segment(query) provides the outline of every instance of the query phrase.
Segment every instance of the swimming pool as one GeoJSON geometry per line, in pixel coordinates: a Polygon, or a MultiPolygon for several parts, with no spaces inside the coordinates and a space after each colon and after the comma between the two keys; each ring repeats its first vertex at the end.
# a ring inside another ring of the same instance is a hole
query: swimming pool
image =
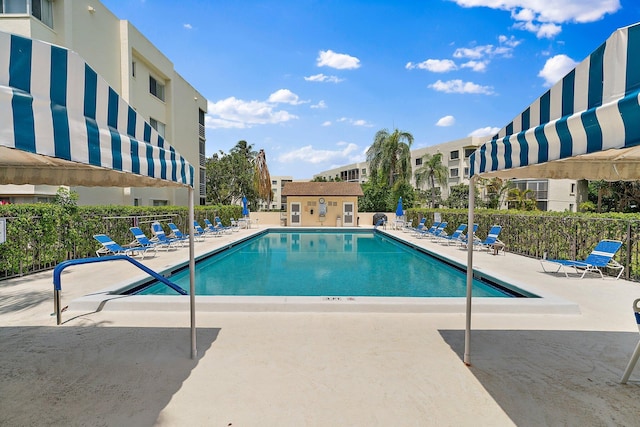
{"type": "MultiPolygon", "coordinates": [[[[196,265],[196,295],[272,296],[421,297],[464,297],[466,292],[466,272],[457,266],[445,262],[380,233],[369,230],[355,231],[312,230],[286,231],[277,230],[263,233],[251,239],[201,260],[196,265]]],[[[473,280],[473,295],[477,297],[489,297],[508,298],[526,296],[516,290],[484,280],[473,280]]],[[[161,284],[153,283],[135,289],[133,293],[145,295],[175,295],[174,291],[161,284]]],[[[185,268],[170,275],[172,281],[185,289],[189,289],[189,271],[185,268]]]]}

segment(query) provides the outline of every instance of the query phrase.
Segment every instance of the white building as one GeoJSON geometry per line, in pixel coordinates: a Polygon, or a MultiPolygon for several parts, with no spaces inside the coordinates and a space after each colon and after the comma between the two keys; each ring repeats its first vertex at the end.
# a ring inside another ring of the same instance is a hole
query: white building
{"type": "MultiPolygon", "coordinates": [[[[205,115],[208,101],[174,70],[173,63],[165,56],[130,23],[115,16],[98,0],[1,0],[0,5],[0,31],[12,33],[62,46],[76,52],[130,105],[139,113],[182,155],[192,164],[196,171],[194,185],[200,205],[205,203],[205,115]]],[[[186,205],[188,195],[183,191],[166,188],[93,188],[73,187],[80,197],[79,204],[164,205],[186,205]]],[[[48,201],[54,197],[58,186],[29,185],[19,186],[0,186],[0,201],[15,203],[25,203],[48,201]]]]}
{"type": "MultiPolygon", "coordinates": [[[[442,199],[446,199],[449,195],[449,189],[453,186],[461,184],[469,185],[469,157],[479,145],[487,141],[487,137],[467,137],[461,139],[423,148],[416,149],[411,151],[412,176],[411,182],[417,189],[414,175],[416,170],[422,166],[422,158],[427,154],[433,155],[438,153],[442,153],[442,164],[448,168],[448,182],[446,188],[440,188],[442,199]]],[[[529,189],[534,192],[539,210],[551,211],[576,211],[579,204],[587,200],[587,181],[538,179],[536,180],[512,180],[512,184],[521,189],[529,189]]],[[[355,163],[336,168],[314,175],[314,177],[323,177],[327,179],[338,177],[344,181],[363,183],[367,181],[368,163],[355,163]]],[[[426,190],[430,188],[428,183],[422,183],[419,189],[426,190]]]]}

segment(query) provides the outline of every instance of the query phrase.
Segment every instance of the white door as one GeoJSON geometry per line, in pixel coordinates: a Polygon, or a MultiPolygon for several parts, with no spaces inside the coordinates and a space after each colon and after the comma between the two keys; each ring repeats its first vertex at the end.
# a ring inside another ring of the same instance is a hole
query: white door
{"type": "Polygon", "coordinates": [[[343,205],[343,226],[354,226],[354,203],[352,202],[344,202],[343,205]]]}
{"type": "Polygon", "coordinates": [[[290,212],[290,225],[293,226],[301,226],[301,203],[294,203],[292,202],[290,206],[291,207],[290,212]]]}

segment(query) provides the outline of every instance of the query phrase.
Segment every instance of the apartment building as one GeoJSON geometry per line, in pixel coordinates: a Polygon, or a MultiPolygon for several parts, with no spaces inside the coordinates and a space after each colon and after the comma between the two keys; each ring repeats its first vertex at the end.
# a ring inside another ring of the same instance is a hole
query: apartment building
{"type": "MultiPolygon", "coordinates": [[[[421,183],[420,188],[416,184],[414,173],[422,166],[423,158],[426,154],[434,155],[438,153],[442,154],[442,164],[448,168],[448,180],[446,188],[436,184],[440,191],[443,200],[449,196],[449,189],[453,186],[461,184],[469,184],[469,157],[482,143],[486,142],[487,137],[467,137],[433,146],[419,148],[411,151],[412,177],[411,183],[417,188],[424,190],[430,188],[428,183],[421,183]]],[[[587,181],[541,179],[531,180],[522,179],[510,181],[518,188],[533,191],[537,201],[538,209],[548,211],[577,211],[579,204],[587,200],[587,181]]],[[[368,163],[356,163],[318,173],[314,177],[334,178],[338,177],[344,181],[365,183],[367,179],[368,163]]]]}
{"type": "MultiPolygon", "coordinates": [[[[192,164],[196,171],[194,183],[197,204],[205,204],[205,117],[208,100],[176,72],[170,59],[165,56],[128,21],[119,19],[98,0],[1,0],[0,5],[0,31],[8,32],[58,45],[77,52],[121,97],[139,113],[182,155],[192,164]]],[[[97,188],[73,187],[79,195],[79,203],[84,205],[101,204],[132,205],[187,205],[187,192],[171,188],[97,188]]],[[[49,202],[56,194],[58,186],[30,185],[0,186],[0,202],[17,203],[49,202]]]]}

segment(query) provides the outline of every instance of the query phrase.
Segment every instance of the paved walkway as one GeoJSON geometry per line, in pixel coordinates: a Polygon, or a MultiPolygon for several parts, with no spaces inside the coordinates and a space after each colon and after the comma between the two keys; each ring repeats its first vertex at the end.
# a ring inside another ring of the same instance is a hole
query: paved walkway
{"type": "MultiPolygon", "coordinates": [[[[83,295],[96,294],[139,273],[125,265],[71,267],[63,275],[63,326],[54,325],[51,271],[0,283],[0,425],[325,426],[329,425],[362,426],[476,426],[637,425],[640,411],[640,366],[627,386],[617,383],[640,336],[630,311],[633,300],[640,297],[640,284],[622,280],[570,279],[543,273],[538,261],[510,254],[496,256],[475,252],[474,264],[481,270],[538,293],[555,303],[541,306],[483,307],[476,301],[472,325],[471,368],[462,363],[465,315],[454,306],[418,312],[351,312],[328,310],[303,312],[235,311],[197,310],[198,359],[190,360],[189,312],[181,306],[165,307],[163,311],[115,309],[118,305],[107,301],[98,312],[77,310],[73,302],[83,295]]],[[[387,232],[466,264],[464,251],[391,230],[387,232]]],[[[143,260],[152,269],[161,270],[188,260],[186,247],[143,260]]],[[[200,254],[259,230],[253,229],[195,244],[200,254]]]]}

